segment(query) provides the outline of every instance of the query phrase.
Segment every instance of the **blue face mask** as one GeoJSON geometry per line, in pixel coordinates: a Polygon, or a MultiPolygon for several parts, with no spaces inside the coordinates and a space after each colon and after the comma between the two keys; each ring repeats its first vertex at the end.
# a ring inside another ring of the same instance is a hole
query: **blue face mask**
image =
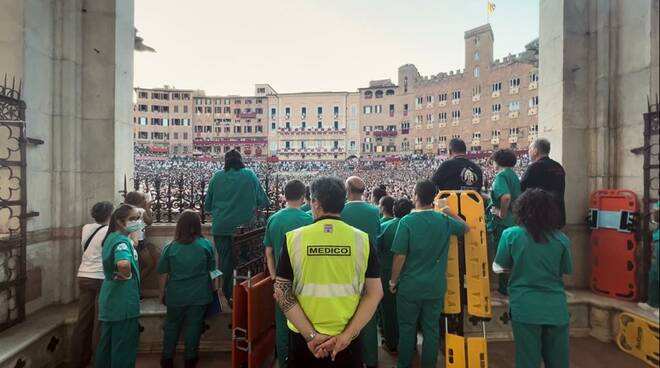
{"type": "Polygon", "coordinates": [[[134,221],[128,221],[126,224],[126,229],[127,231],[132,233],[133,232],[141,231],[145,226],[144,222],[141,220],[136,220],[134,221]]]}

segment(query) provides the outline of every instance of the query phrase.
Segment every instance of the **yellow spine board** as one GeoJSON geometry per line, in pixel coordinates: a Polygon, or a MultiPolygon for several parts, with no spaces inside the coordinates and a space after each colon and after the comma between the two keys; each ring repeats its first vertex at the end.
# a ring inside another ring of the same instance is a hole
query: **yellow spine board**
{"type": "Polygon", "coordinates": [[[487,343],[485,337],[469,337],[466,339],[467,343],[467,352],[468,368],[488,368],[487,343]]]}
{"type": "MultiPolygon", "coordinates": [[[[449,245],[446,284],[446,292],[444,302],[443,313],[448,314],[457,314],[461,313],[460,286],[460,272],[459,263],[458,240],[457,236],[451,236],[449,245]]],[[[459,196],[457,192],[442,191],[437,195],[436,199],[446,199],[448,205],[454,213],[458,213],[459,206],[459,196]]],[[[441,211],[436,200],[436,211],[441,211]]]]}
{"type": "Polygon", "coordinates": [[[619,315],[619,332],[617,338],[617,345],[625,352],[643,361],[653,367],[660,367],[660,351],[659,328],[658,324],[650,321],[639,316],[624,312],[619,315]]]}
{"type": "Polygon", "coordinates": [[[471,230],[465,235],[466,278],[467,292],[467,311],[469,315],[482,318],[491,318],[489,271],[486,229],[483,198],[476,192],[472,191],[463,191],[460,196],[460,202],[461,214],[469,225],[471,230]]]}
{"type": "Polygon", "coordinates": [[[446,361],[445,368],[466,368],[465,345],[465,338],[461,336],[452,334],[446,334],[446,346],[445,357],[446,361]]]}

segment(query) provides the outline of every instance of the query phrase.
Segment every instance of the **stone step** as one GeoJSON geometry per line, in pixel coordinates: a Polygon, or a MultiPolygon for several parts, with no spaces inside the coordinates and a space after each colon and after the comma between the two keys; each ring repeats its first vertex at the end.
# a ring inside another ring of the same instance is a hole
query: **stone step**
{"type": "MultiPolygon", "coordinates": [[[[140,336],[139,353],[158,353],[162,351],[163,341],[163,329],[166,313],[166,306],[162,305],[157,298],[145,298],[141,304],[141,308],[140,325],[144,328],[140,336]]],[[[205,323],[206,329],[201,338],[200,345],[200,351],[205,352],[226,352],[231,351],[232,332],[231,331],[231,309],[225,304],[221,313],[207,319],[205,323]]],[[[183,338],[185,331],[185,322],[181,333],[177,350],[183,350],[183,338]]]]}

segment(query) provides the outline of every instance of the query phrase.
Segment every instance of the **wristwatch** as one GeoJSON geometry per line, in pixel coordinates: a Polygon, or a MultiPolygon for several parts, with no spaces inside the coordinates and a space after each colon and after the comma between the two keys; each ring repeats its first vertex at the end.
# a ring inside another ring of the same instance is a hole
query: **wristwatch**
{"type": "Polygon", "coordinates": [[[309,342],[313,340],[317,335],[316,331],[312,331],[306,338],[306,342],[309,342]]]}

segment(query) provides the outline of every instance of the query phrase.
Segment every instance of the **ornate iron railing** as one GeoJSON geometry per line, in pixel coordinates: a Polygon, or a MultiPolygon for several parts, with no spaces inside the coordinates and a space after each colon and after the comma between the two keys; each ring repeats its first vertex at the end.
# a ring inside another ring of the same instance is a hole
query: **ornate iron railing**
{"type": "MultiPolygon", "coordinates": [[[[133,190],[148,193],[151,199],[151,208],[153,215],[154,223],[176,223],[179,214],[185,210],[190,209],[197,211],[200,215],[203,224],[211,221],[211,214],[203,209],[208,187],[208,183],[206,178],[185,177],[181,174],[178,178],[168,175],[162,177],[156,176],[141,176],[137,175],[133,180],[133,190]]],[[[269,215],[280,208],[281,204],[277,199],[280,195],[280,184],[278,178],[272,179],[269,173],[260,178],[263,187],[268,188],[267,194],[271,201],[272,205],[263,211],[258,213],[254,220],[239,229],[240,233],[263,226],[269,215]]],[[[127,193],[129,180],[125,177],[123,195],[127,193]]]]}
{"type": "Polygon", "coordinates": [[[26,249],[26,222],[28,217],[27,210],[26,173],[26,154],[25,149],[28,142],[25,133],[25,113],[26,105],[20,98],[20,81],[17,89],[14,80],[9,88],[5,75],[5,84],[0,86],[0,332],[24,320],[25,316],[26,249]]]}
{"type": "Polygon", "coordinates": [[[263,240],[265,232],[264,226],[241,234],[235,235],[233,244],[236,268],[236,275],[247,277],[249,271],[252,276],[253,275],[266,270],[265,262],[263,240]]]}

